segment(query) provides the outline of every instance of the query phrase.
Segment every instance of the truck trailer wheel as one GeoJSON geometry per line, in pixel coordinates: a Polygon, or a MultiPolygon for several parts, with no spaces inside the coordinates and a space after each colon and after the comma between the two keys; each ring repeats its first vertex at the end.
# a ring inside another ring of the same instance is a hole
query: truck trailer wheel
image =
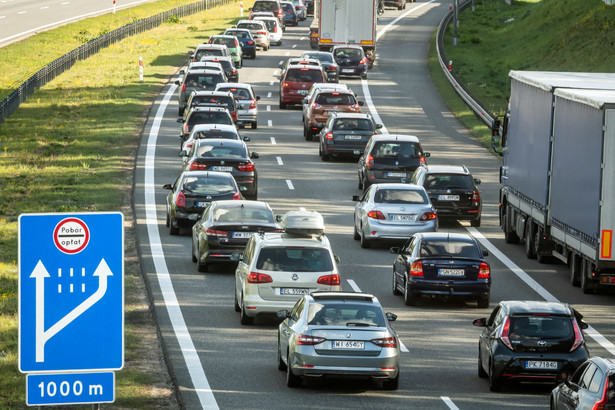
{"type": "Polygon", "coordinates": [[[525,244],[525,252],[526,256],[530,259],[536,259],[537,256],[536,251],[536,245],[534,232],[533,225],[529,219],[528,219],[526,223],[525,232],[525,236],[524,240],[525,244]]]}
{"type": "Polygon", "coordinates": [[[592,293],[593,288],[591,286],[591,281],[588,277],[591,271],[591,265],[584,257],[581,263],[580,280],[580,286],[583,293],[586,294],[592,293]]]}
{"type": "Polygon", "coordinates": [[[572,286],[576,287],[580,287],[580,279],[581,269],[582,257],[575,253],[573,253],[571,257],[570,266],[570,282],[572,286]]]}
{"type": "Polygon", "coordinates": [[[505,212],[503,216],[504,218],[504,228],[505,242],[511,244],[515,244],[519,243],[519,238],[512,226],[511,220],[511,216],[509,214],[509,210],[505,207],[505,212]]]}

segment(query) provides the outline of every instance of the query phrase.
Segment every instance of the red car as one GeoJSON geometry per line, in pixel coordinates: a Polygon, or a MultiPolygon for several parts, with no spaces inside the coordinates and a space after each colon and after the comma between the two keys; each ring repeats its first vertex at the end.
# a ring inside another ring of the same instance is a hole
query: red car
{"type": "Polygon", "coordinates": [[[281,78],[280,85],[280,90],[279,109],[285,109],[287,104],[300,104],[307,94],[313,83],[322,83],[326,81],[326,77],[321,66],[299,65],[291,65],[286,70],[281,78]]]}

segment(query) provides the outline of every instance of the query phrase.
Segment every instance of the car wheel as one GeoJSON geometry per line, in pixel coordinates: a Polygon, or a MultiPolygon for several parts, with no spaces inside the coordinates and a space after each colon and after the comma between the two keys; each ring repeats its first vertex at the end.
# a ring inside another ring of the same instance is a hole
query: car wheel
{"type": "Polygon", "coordinates": [[[321,157],[322,161],[329,161],[330,159],[330,154],[329,154],[324,151],[322,151],[322,153],[321,157]]]}
{"type": "Polygon", "coordinates": [[[489,389],[494,392],[500,391],[501,387],[499,379],[494,376],[494,372],[493,365],[492,363],[489,368],[489,376],[488,374],[489,382],[489,389]]]}
{"type": "Polygon", "coordinates": [[[397,390],[399,385],[400,372],[398,371],[397,375],[395,378],[383,381],[382,386],[384,390],[397,390]]]}
{"type": "Polygon", "coordinates": [[[371,242],[368,238],[367,240],[365,233],[361,227],[360,238],[360,244],[361,248],[363,248],[367,249],[371,248],[371,242]]]}
{"type": "Polygon", "coordinates": [[[481,357],[480,345],[479,345],[478,364],[478,377],[481,378],[487,378],[488,376],[487,372],[484,370],[481,357]]]}
{"type": "Polygon", "coordinates": [[[364,80],[368,79],[367,78],[367,73],[365,73],[361,75],[361,78],[364,80]]]}
{"type": "Polygon", "coordinates": [[[257,123],[256,121],[251,123],[251,128],[253,129],[257,129],[257,123]]]}
{"type": "Polygon", "coordinates": [[[292,368],[290,365],[290,357],[288,353],[287,355],[287,361],[286,372],[287,376],[286,381],[287,386],[292,388],[297,387],[301,387],[302,385],[302,379],[298,376],[297,376],[292,372],[292,368]]]}
{"type": "Polygon", "coordinates": [[[278,43],[278,46],[281,46],[282,45],[282,41],[281,39],[278,43]]]}
{"type": "Polygon", "coordinates": [[[590,286],[590,282],[588,278],[588,264],[587,262],[584,258],[581,263],[580,278],[580,285],[581,289],[584,294],[589,294],[592,290],[590,286]]]}
{"type": "Polygon", "coordinates": [[[360,175],[359,174],[358,189],[363,190],[363,183],[360,175]]]}
{"type": "Polygon", "coordinates": [[[505,212],[503,216],[504,218],[504,228],[505,242],[511,244],[515,244],[519,243],[519,238],[515,231],[512,229],[509,214],[508,212],[505,212]]]}
{"type": "Polygon", "coordinates": [[[354,230],[353,237],[354,240],[359,240],[361,237],[356,228],[356,226],[353,221],[354,228],[352,229],[354,230]]]}
{"type": "Polygon", "coordinates": [[[576,287],[580,287],[580,269],[582,260],[577,253],[573,253],[571,258],[570,265],[570,282],[572,286],[576,287]]]}
{"type": "Polygon", "coordinates": [[[245,304],[243,300],[243,295],[242,298],[240,309],[240,323],[243,325],[251,325],[253,324],[254,318],[247,316],[245,308],[245,304]]]}
{"type": "Polygon", "coordinates": [[[179,231],[179,225],[175,226],[176,220],[173,218],[169,218],[169,231],[170,235],[178,235],[179,231]]]}
{"type": "Polygon", "coordinates": [[[536,252],[535,241],[533,233],[532,224],[528,219],[525,229],[524,242],[524,246],[526,257],[530,259],[536,259],[537,255],[536,252]]]}
{"type": "Polygon", "coordinates": [[[406,306],[416,306],[417,296],[413,294],[409,286],[409,281],[406,281],[406,283],[404,289],[404,302],[406,306]]]}
{"type": "Polygon", "coordinates": [[[206,273],[209,269],[209,264],[207,263],[201,262],[200,259],[197,262],[197,268],[198,272],[206,273]]]}
{"type": "Polygon", "coordinates": [[[392,294],[398,296],[402,294],[403,293],[399,291],[397,287],[396,276],[395,271],[393,271],[392,280],[392,294]]]}
{"type": "Polygon", "coordinates": [[[236,290],[234,293],[234,308],[235,312],[240,312],[241,310],[237,296],[236,290]]]}
{"type": "Polygon", "coordinates": [[[194,241],[192,241],[192,258],[191,258],[193,263],[196,263],[198,259],[195,252],[194,241]]]}
{"type": "Polygon", "coordinates": [[[314,138],[313,137],[312,133],[310,129],[306,127],[304,127],[304,133],[305,139],[306,141],[310,141],[314,138]]]}
{"type": "Polygon", "coordinates": [[[471,226],[474,227],[480,227],[481,223],[481,219],[479,216],[479,218],[472,220],[471,221],[471,226]]]}
{"type": "Polygon", "coordinates": [[[286,107],[286,103],[282,102],[282,100],[280,100],[279,103],[279,108],[281,109],[285,109],[286,107]]]}
{"type": "Polygon", "coordinates": [[[166,227],[169,227],[170,225],[170,217],[168,213],[167,212],[166,219],[166,227]]]}
{"type": "Polygon", "coordinates": [[[287,367],[283,360],[281,356],[280,337],[278,334],[278,350],[277,354],[278,362],[278,370],[282,371],[287,370],[287,367]]]}
{"type": "Polygon", "coordinates": [[[490,303],[490,297],[489,295],[485,297],[478,298],[477,302],[478,308],[488,308],[490,303]]]}

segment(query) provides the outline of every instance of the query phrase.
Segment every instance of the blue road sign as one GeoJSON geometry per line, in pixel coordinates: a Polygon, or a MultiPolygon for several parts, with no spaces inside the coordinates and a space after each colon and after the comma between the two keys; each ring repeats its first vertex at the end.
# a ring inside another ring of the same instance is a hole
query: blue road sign
{"type": "Polygon", "coordinates": [[[78,373],[56,374],[35,374],[26,376],[26,404],[31,406],[42,405],[68,404],[110,403],[115,400],[114,372],[108,372],[106,373],[78,373]]]}
{"type": "Polygon", "coordinates": [[[22,214],[19,218],[18,236],[19,254],[19,370],[24,373],[98,371],[122,369],[124,360],[124,254],[123,215],[119,213],[81,213],[77,214],[22,214]]]}

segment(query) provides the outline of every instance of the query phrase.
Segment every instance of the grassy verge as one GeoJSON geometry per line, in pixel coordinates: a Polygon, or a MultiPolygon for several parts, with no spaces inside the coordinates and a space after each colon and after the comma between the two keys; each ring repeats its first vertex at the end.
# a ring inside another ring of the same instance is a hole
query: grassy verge
{"type": "MultiPolygon", "coordinates": [[[[124,40],[77,64],[71,69],[38,91],[0,126],[0,189],[3,195],[0,208],[0,402],[3,408],[23,407],[25,402],[25,378],[17,370],[17,220],[20,213],[104,211],[123,211],[126,217],[126,366],[116,377],[116,406],[124,408],[177,408],[167,376],[152,368],[159,359],[159,350],[151,348],[158,342],[142,280],[135,241],[131,201],[134,163],[141,130],[151,103],[173,72],[185,61],[188,50],[239,20],[239,6],[234,3],[181,19],[171,19],[161,27],[124,40]],[[138,82],[137,56],[144,58],[144,82],[138,82]]],[[[42,50],[39,36],[10,46],[15,56],[27,56],[32,48],[42,50]]],[[[79,32],[69,26],[58,29],[58,38],[54,38],[54,30],[45,33],[45,41],[51,44],[63,41],[68,32],[79,32]]],[[[93,32],[111,16],[89,19],[85,27],[93,32]]],[[[51,61],[67,50],[59,47],[45,56],[51,61]]],[[[32,66],[22,72],[36,71],[45,63],[41,57],[38,66],[32,66]]],[[[173,8],[178,1],[163,1],[163,9],[173,8]]],[[[3,74],[12,71],[3,66],[3,74]]],[[[143,12],[131,10],[134,16],[143,12]]],[[[252,2],[244,3],[246,10],[252,2]]],[[[7,62],[4,54],[0,61],[7,62]]]]}
{"type": "MultiPolygon", "coordinates": [[[[489,110],[498,115],[505,113],[510,91],[510,82],[508,76],[509,70],[615,72],[615,62],[612,51],[615,44],[615,7],[606,6],[601,0],[514,0],[514,6],[509,6],[502,0],[476,0],[476,12],[468,8],[460,15],[457,46],[453,46],[453,35],[451,27],[447,30],[444,47],[447,59],[453,61],[453,69],[470,90],[489,110]]],[[[490,131],[472,121],[474,117],[452,89],[442,73],[435,56],[435,46],[433,42],[430,51],[430,71],[435,83],[451,109],[481,140],[489,145],[490,131]]]]}

